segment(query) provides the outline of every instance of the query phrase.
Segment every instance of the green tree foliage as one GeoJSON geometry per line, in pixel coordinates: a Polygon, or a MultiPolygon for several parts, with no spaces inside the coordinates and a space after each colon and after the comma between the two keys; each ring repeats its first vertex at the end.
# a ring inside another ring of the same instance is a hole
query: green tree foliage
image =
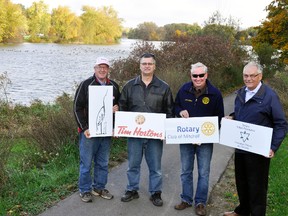
{"type": "Polygon", "coordinates": [[[157,26],[154,22],[145,22],[138,25],[137,28],[131,29],[128,35],[128,38],[135,39],[140,39],[150,41],[155,41],[162,40],[163,38],[163,30],[157,26]]]}
{"type": "Polygon", "coordinates": [[[7,24],[5,17],[6,17],[6,11],[4,5],[4,0],[0,0],[0,42],[4,41],[3,40],[3,37],[4,29],[7,24]]]}
{"type": "Polygon", "coordinates": [[[26,17],[23,15],[21,7],[19,5],[13,4],[8,0],[0,0],[0,42],[6,43],[9,42],[18,42],[22,41],[23,37],[23,36],[27,30],[26,17]]]}
{"type": "Polygon", "coordinates": [[[50,30],[51,22],[51,16],[48,12],[48,5],[43,2],[45,1],[41,0],[38,2],[33,2],[31,8],[30,6],[27,10],[28,24],[29,28],[30,40],[32,42],[37,42],[41,41],[41,38],[47,38],[50,30]]]}
{"type": "Polygon", "coordinates": [[[117,13],[112,7],[103,7],[99,9],[95,9],[94,7],[87,6],[83,6],[82,11],[83,9],[83,14],[81,15],[82,25],[81,31],[82,35],[82,39],[84,43],[89,44],[93,44],[114,43],[118,41],[121,37],[122,33],[121,19],[118,18],[117,13]]]}
{"type": "Polygon", "coordinates": [[[209,18],[208,21],[204,22],[205,24],[204,28],[202,30],[202,34],[207,35],[217,35],[223,38],[232,42],[236,40],[235,39],[237,33],[239,29],[239,21],[234,19],[230,16],[229,18],[224,18],[219,11],[215,11],[209,18]]]}
{"type": "Polygon", "coordinates": [[[247,29],[246,30],[248,34],[248,37],[254,37],[258,34],[258,30],[254,27],[250,27],[247,29]]]}
{"type": "Polygon", "coordinates": [[[276,49],[280,50],[280,59],[284,64],[288,64],[288,0],[274,0],[265,8],[268,13],[266,19],[258,29],[258,33],[256,37],[252,41],[253,47],[263,43],[267,43],[271,45],[276,49]]]}
{"type": "Polygon", "coordinates": [[[51,27],[50,31],[49,36],[54,42],[71,42],[75,41],[79,38],[80,34],[81,22],[80,18],[78,17],[73,13],[72,13],[68,7],[59,6],[57,9],[53,9],[52,11],[51,18],[51,27]]]}
{"type": "Polygon", "coordinates": [[[213,24],[226,26],[230,26],[237,30],[239,30],[240,23],[239,19],[236,19],[230,16],[228,18],[221,16],[223,15],[219,12],[221,11],[216,11],[212,13],[212,14],[208,19],[208,21],[205,21],[204,24],[207,25],[213,24]]]}
{"type": "Polygon", "coordinates": [[[174,41],[188,37],[201,31],[201,27],[197,24],[189,25],[191,24],[180,23],[178,24],[176,23],[164,25],[164,27],[158,27],[155,23],[151,22],[145,22],[140,24],[135,28],[131,29],[128,34],[128,38],[133,39],[140,39],[150,41],[174,41]]]}
{"type": "Polygon", "coordinates": [[[235,36],[236,39],[242,43],[245,43],[249,38],[249,34],[247,30],[240,30],[242,31],[238,31],[235,36]]]}
{"type": "MultiPolygon", "coordinates": [[[[227,18],[223,18],[219,11],[215,11],[211,16],[205,24],[203,29],[196,23],[192,24],[180,23],[175,23],[164,25],[164,27],[158,27],[155,23],[151,22],[145,22],[137,26],[137,28],[131,29],[128,34],[128,38],[135,39],[140,39],[148,41],[158,40],[163,41],[187,41],[192,36],[197,34],[208,35],[214,35],[222,37],[232,42],[236,42],[237,33],[239,30],[239,21],[231,17],[227,18]]],[[[249,37],[246,35],[245,40],[249,37]]],[[[240,34],[239,39],[240,41],[240,34]]]]}
{"type": "Polygon", "coordinates": [[[10,0],[0,0],[0,42],[18,42],[22,40],[24,36],[32,42],[50,41],[62,43],[77,42],[91,44],[106,44],[117,43],[122,35],[122,19],[118,18],[117,12],[111,7],[104,7],[97,9],[87,6],[82,7],[84,12],[80,17],[71,12],[68,7],[62,6],[52,10],[51,15],[48,11],[48,5],[42,0],[35,2],[27,9],[23,5],[10,3],[10,0]]]}
{"type": "Polygon", "coordinates": [[[178,39],[179,38],[190,36],[191,36],[200,32],[201,31],[201,27],[197,24],[196,23],[192,25],[183,23],[174,23],[170,24],[164,25],[165,35],[163,39],[165,41],[174,41],[178,39]]]}
{"type": "Polygon", "coordinates": [[[264,74],[265,78],[272,78],[275,73],[277,69],[279,64],[277,62],[278,58],[270,58],[273,56],[277,54],[277,50],[270,44],[266,42],[262,43],[259,43],[254,45],[253,50],[257,53],[257,57],[261,65],[263,65],[265,68],[265,72],[264,74]]]}
{"type": "Polygon", "coordinates": [[[237,31],[233,28],[235,27],[225,25],[217,24],[211,24],[204,26],[204,28],[202,30],[202,34],[205,35],[217,35],[226,39],[227,40],[231,41],[231,42],[235,40],[235,35],[236,37],[237,31]]]}
{"type": "Polygon", "coordinates": [[[235,36],[236,40],[238,40],[241,44],[246,45],[251,45],[251,38],[255,37],[257,35],[258,31],[255,27],[249,27],[249,28],[242,30],[238,31],[235,36]]]}
{"type": "Polygon", "coordinates": [[[118,18],[118,13],[112,8],[114,7],[102,7],[104,8],[100,8],[99,11],[105,19],[104,18],[103,25],[106,30],[105,33],[105,39],[107,42],[108,43],[114,43],[118,41],[121,38],[122,34],[122,28],[123,30],[122,23],[122,19],[118,18]]]}

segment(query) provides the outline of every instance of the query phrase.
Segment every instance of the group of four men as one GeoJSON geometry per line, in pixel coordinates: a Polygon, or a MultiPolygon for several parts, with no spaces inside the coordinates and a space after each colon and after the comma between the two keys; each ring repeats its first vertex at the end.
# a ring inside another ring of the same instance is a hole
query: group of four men
{"type": "MultiPolygon", "coordinates": [[[[220,91],[208,81],[208,68],[200,62],[191,65],[191,81],[187,82],[180,88],[174,101],[169,85],[154,75],[156,67],[156,57],[150,53],[145,53],[140,58],[140,66],[141,74],[135,78],[127,82],[120,93],[118,84],[108,78],[110,64],[107,58],[103,57],[97,58],[94,75],[80,83],[76,92],[74,102],[74,112],[78,126],[79,136],[80,162],[79,188],[81,200],[85,202],[92,202],[92,195],[112,200],[113,196],[105,187],[107,183],[109,157],[111,137],[90,137],[88,121],[88,110],[89,106],[88,87],[94,85],[113,86],[113,112],[121,111],[157,113],[165,113],[167,118],[177,117],[182,118],[210,116],[219,116],[219,128],[224,112],[223,98],[220,91]],[[94,169],[93,180],[91,174],[91,168],[94,161],[94,169]]],[[[235,158],[235,173],[237,188],[240,204],[233,212],[225,212],[224,216],[250,215],[265,216],[266,206],[269,166],[270,160],[279,147],[286,134],[287,124],[283,110],[278,97],[274,91],[262,82],[262,68],[258,63],[250,62],[243,68],[243,78],[245,86],[237,92],[234,112],[228,118],[273,128],[273,134],[269,158],[249,152],[236,149],[235,158]]],[[[177,211],[190,207],[194,204],[196,215],[206,215],[206,204],[208,196],[210,166],[213,150],[213,143],[193,143],[189,144],[180,144],[182,193],[181,194],[181,202],[174,207],[177,211]],[[198,174],[197,188],[194,195],[193,182],[194,159],[196,155],[198,174]]],[[[163,140],[142,138],[127,138],[128,152],[128,166],[127,173],[128,183],[124,194],[121,198],[121,202],[128,202],[139,197],[140,168],[143,156],[145,156],[149,171],[149,191],[151,195],[150,199],[155,206],[163,206],[163,201],[161,197],[162,187],[161,161],[163,149],[163,140]]]]}

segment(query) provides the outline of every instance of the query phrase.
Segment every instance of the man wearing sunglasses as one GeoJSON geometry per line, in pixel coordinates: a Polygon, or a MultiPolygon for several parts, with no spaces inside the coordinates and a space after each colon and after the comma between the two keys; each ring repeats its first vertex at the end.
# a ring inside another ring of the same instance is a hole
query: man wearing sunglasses
{"type": "MultiPolygon", "coordinates": [[[[155,56],[150,53],[145,53],[140,58],[140,66],[141,74],[135,78],[127,82],[123,88],[119,101],[119,107],[120,111],[144,112],[153,113],[164,113],[169,118],[173,117],[173,99],[171,90],[167,83],[156,77],[154,73],[156,66],[155,56]]],[[[161,197],[162,183],[161,161],[163,149],[163,140],[157,139],[135,138],[127,138],[128,152],[128,168],[127,172],[128,182],[125,193],[120,200],[123,202],[128,202],[139,197],[138,192],[139,188],[140,172],[141,162],[144,154],[149,170],[149,191],[151,195],[150,199],[155,206],[162,206],[163,202],[161,197]]]]}
{"type": "MultiPolygon", "coordinates": [[[[202,216],[206,215],[206,205],[208,194],[209,182],[210,166],[213,150],[213,143],[196,143],[198,144],[193,143],[189,144],[180,144],[180,153],[182,169],[181,170],[181,182],[182,184],[181,203],[173,207],[177,210],[182,210],[192,206],[193,202],[195,206],[195,213],[202,216]],[[198,178],[196,191],[194,197],[193,181],[194,159],[196,155],[198,170],[198,178]]],[[[219,127],[221,118],[224,116],[224,111],[223,98],[219,90],[210,83],[207,78],[208,78],[207,67],[200,62],[191,65],[191,81],[183,85],[178,92],[175,101],[175,115],[182,118],[212,116],[218,116],[219,120],[219,127]]]]}

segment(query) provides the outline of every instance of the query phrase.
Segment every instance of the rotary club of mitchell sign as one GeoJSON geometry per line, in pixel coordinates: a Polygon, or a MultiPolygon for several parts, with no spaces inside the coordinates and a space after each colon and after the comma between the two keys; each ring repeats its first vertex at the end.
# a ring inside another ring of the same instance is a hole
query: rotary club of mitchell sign
{"type": "Polygon", "coordinates": [[[185,144],[215,143],[219,143],[218,117],[192,117],[190,118],[174,118],[166,119],[165,127],[166,139],[166,144],[182,144],[187,143],[185,144]]]}

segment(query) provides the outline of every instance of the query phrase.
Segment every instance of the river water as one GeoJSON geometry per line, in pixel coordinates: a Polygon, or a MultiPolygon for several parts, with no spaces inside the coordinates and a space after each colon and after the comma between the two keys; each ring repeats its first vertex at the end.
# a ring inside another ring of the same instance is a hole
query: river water
{"type": "MultiPolygon", "coordinates": [[[[93,67],[98,56],[105,56],[112,60],[121,57],[127,57],[132,49],[132,46],[137,40],[122,39],[121,43],[116,45],[63,45],[50,43],[40,44],[26,43],[15,45],[5,45],[0,46],[0,74],[7,72],[8,76],[12,83],[7,90],[9,101],[15,104],[29,105],[35,99],[43,101],[44,103],[53,102],[57,96],[62,95],[63,92],[70,94],[75,92],[75,86],[80,82],[93,74],[93,67]]],[[[3,92],[1,96],[3,97],[3,92]]]]}

